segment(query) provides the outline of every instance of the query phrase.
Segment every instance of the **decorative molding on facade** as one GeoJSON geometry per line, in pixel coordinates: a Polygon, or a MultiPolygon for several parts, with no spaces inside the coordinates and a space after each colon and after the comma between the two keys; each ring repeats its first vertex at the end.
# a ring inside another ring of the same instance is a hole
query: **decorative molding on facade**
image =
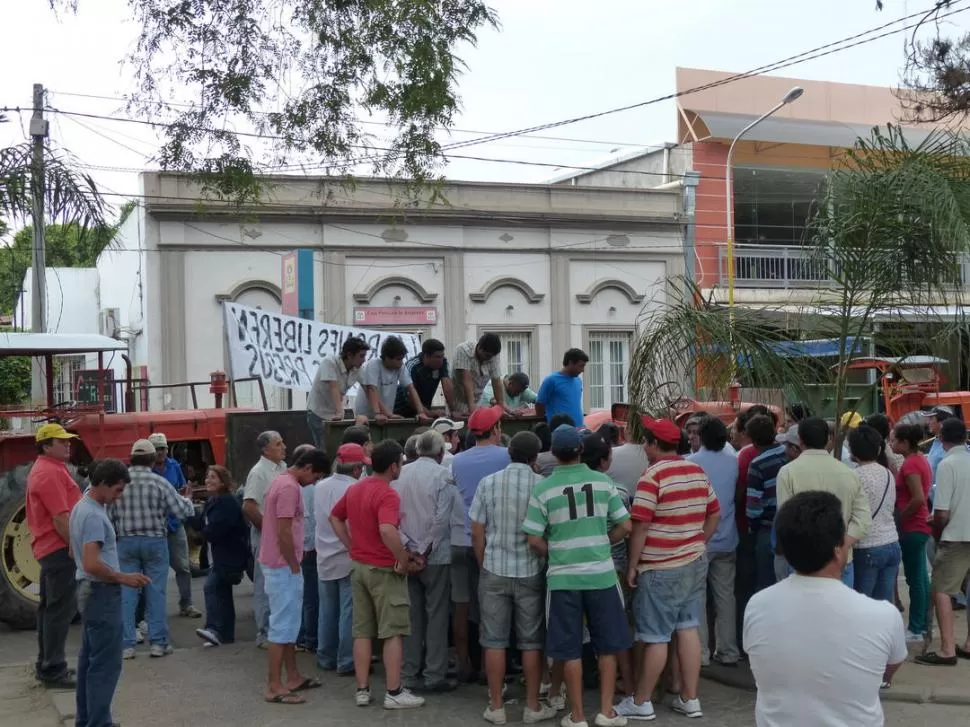
{"type": "Polygon", "coordinates": [[[433,303],[439,295],[435,292],[429,292],[415,280],[402,276],[388,276],[375,281],[366,290],[352,294],[356,303],[369,304],[376,294],[383,289],[392,286],[398,286],[406,288],[414,293],[421,303],[428,304],[433,303]]]}
{"type": "Polygon", "coordinates": [[[277,303],[282,303],[281,289],[279,285],[263,280],[251,279],[239,283],[227,292],[219,293],[215,294],[215,299],[218,304],[235,301],[244,293],[254,290],[259,290],[265,292],[275,299],[277,303]]]}
{"type": "Polygon", "coordinates": [[[500,288],[505,287],[511,287],[520,291],[526,298],[530,304],[540,303],[545,297],[545,293],[538,293],[527,283],[517,278],[509,276],[493,278],[478,291],[469,294],[469,298],[472,302],[479,303],[485,303],[494,292],[500,288]]]}
{"type": "Polygon", "coordinates": [[[615,289],[621,292],[627,297],[631,304],[641,304],[646,296],[642,294],[638,294],[634,288],[626,282],[616,279],[602,279],[593,283],[586,291],[576,294],[576,300],[581,304],[590,304],[599,293],[606,289],[615,289]]]}

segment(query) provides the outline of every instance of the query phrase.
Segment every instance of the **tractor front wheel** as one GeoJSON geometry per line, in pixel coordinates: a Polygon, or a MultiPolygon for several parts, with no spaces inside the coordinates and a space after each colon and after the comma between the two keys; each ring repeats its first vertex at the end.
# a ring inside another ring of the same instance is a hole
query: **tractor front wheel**
{"type": "Polygon", "coordinates": [[[0,620],[15,629],[27,629],[36,627],[36,610],[39,600],[40,565],[34,557],[31,548],[32,537],[27,527],[25,500],[27,466],[21,466],[8,473],[0,474],[0,620]]]}

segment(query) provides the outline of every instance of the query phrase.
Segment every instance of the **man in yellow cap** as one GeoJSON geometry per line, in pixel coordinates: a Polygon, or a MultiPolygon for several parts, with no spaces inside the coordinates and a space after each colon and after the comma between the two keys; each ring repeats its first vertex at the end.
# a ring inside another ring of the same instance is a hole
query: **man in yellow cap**
{"type": "Polygon", "coordinates": [[[71,440],[77,438],[59,424],[49,423],[41,426],[35,434],[38,456],[27,477],[26,498],[27,525],[32,537],[32,551],[40,566],[40,600],[37,611],[38,656],[35,666],[35,677],[46,686],[61,688],[74,688],[76,676],[66,663],[66,644],[70,624],[77,612],[75,566],[69,551],[69,519],[72,508],[81,499],[82,493],[67,467],[71,454],[71,440]]]}
{"type": "Polygon", "coordinates": [[[845,411],[840,418],[840,429],[843,441],[840,457],[841,461],[851,469],[855,469],[858,465],[852,458],[848,444],[848,432],[857,428],[863,422],[863,417],[856,411],[845,411]]]}

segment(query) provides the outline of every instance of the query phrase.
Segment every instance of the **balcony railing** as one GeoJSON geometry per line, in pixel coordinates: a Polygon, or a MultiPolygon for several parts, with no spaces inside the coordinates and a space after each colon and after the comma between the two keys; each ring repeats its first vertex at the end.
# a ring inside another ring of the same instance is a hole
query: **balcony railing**
{"type": "MultiPolygon", "coordinates": [[[[829,284],[832,280],[832,263],[815,259],[811,248],[800,246],[780,246],[735,244],[734,251],[735,286],[747,288],[815,288],[829,284]]],[[[727,251],[725,245],[718,248],[718,265],[720,285],[726,285],[728,281],[727,251]]],[[[960,279],[964,287],[970,286],[970,259],[962,255],[959,262],[960,279]]]]}

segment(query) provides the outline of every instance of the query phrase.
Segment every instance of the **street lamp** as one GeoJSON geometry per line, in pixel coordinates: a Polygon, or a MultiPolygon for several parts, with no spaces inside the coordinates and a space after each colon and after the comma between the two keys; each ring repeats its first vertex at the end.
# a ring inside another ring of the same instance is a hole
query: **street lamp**
{"type": "Polygon", "coordinates": [[[727,158],[725,177],[725,190],[727,233],[728,298],[729,322],[733,328],[734,316],[734,298],[735,276],[734,250],[733,207],[733,190],[732,159],[735,146],[744,135],[760,123],[775,113],[784,106],[789,104],[801,97],[804,92],[803,88],[796,86],[787,92],[780,102],[757,119],[742,129],[734,138],[730,146],[727,158]]]}

